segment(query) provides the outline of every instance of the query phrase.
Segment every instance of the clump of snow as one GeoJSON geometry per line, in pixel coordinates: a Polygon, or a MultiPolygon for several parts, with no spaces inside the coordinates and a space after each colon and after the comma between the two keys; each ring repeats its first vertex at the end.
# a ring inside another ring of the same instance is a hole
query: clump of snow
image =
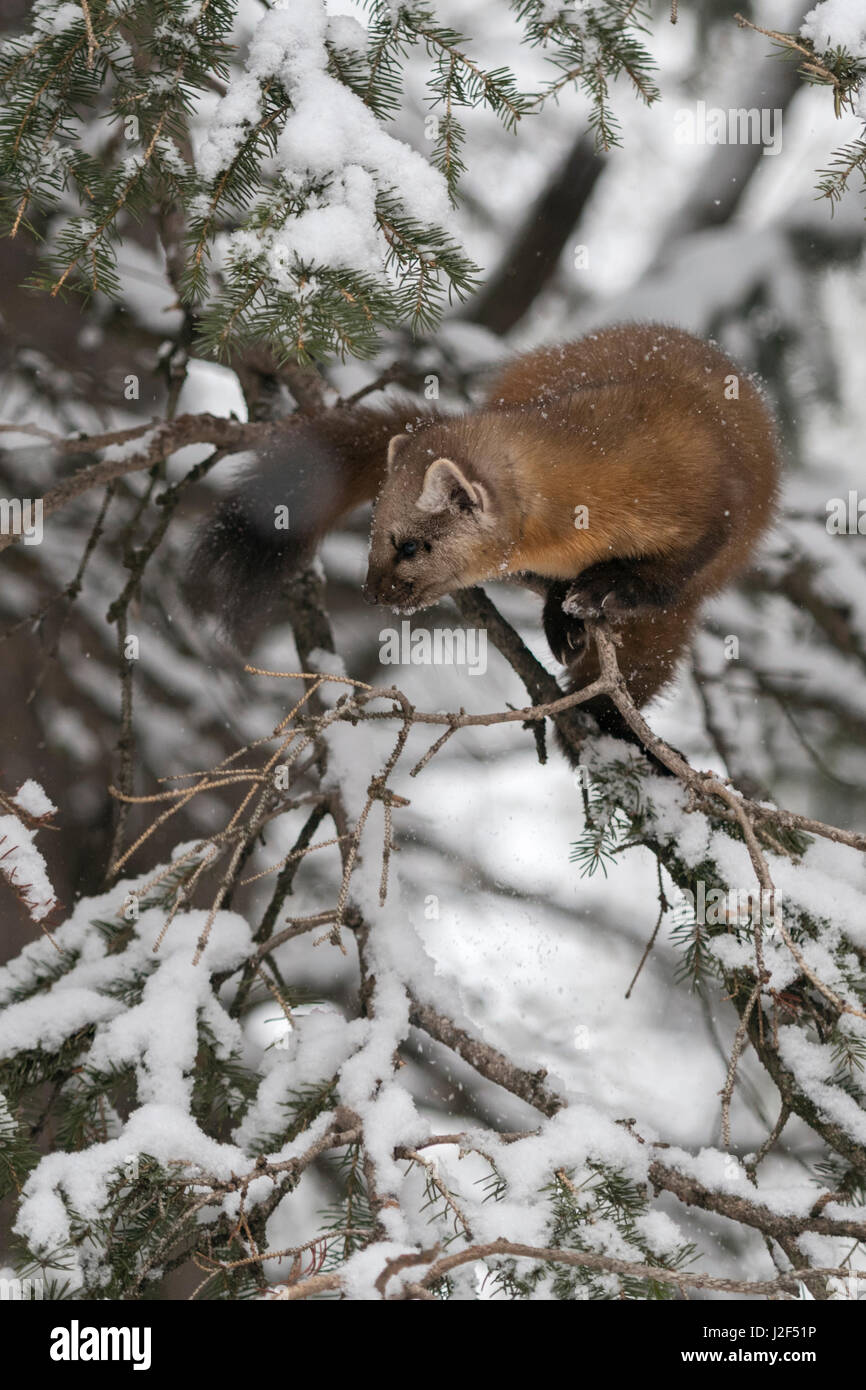
{"type": "Polygon", "coordinates": [[[236,1142],[248,1148],[270,1135],[278,1133],[285,1123],[285,1105],[290,1095],[336,1074],[343,1062],[362,1042],[367,1026],[363,1020],[348,1022],[334,1009],[315,1009],[302,1016],[294,1015],[294,1026],[281,1045],[265,1052],[259,1069],[264,1073],[255,1099],[234,1135],[236,1142]]]}
{"type": "MultiPolygon", "coordinates": [[[[222,1180],[230,1179],[232,1174],[247,1171],[252,1164],[241,1150],[208,1137],[188,1114],[172,1105],[155,1102],[140,1107],[130,1117],[120,1136],[76,1152],[56,1152],[45,1156],[27,1180],[14,1230],[35,1250],[45,1252],[64,1247],[71,1234],[70,1208],[75,1210],[85,1221],[98,1219],[104,1214],[110,1183],[133,1165],[139,1155],[146,1154],[165,1164],[179,1163],[222,1180]]],[[[68,1272],[73,1288],[83,1284],[93,1264],[93,1253],[86,1246],[77,1248],[74,1265],[68,1272]]]]}
{"type": "Polygon", "coordinates": [[[0,1020],[0,1055],[10,1057],[20,1052],[41,1049],[49,1052],[58,1048],[68,1039],[89,1025],[102,1023],[121,1012],[122,1004],[117,1000],[106,997],[95,990],[68,985],[62,980],[56,983],[48,993],[8,1006],[0,1020]]]}
{"type": "Polygon", "coordinates": [[[348,14],[328,15],[327,30],[328,41],[335,47],[350,52],[360,54],[364,53],[368,46],[368,31],[357,19],[348,14]]]}
{"type": "MultiPolygon", "coordinates": [[[[294,0],[291,6],[270,9],[260,20],[250,42],[245,72],[234,80],[218,105],[196,160],[204,179],[214,180],[233,164],[244,142],[263,117],[263,87],[277,79],[290,97],[291,107],[277,141],[274,168],[286,187],[305,196],[305,206],[282,225],[254,233],[242,228],[218,240],[217,257],[266,257],[270,276],[278,288],[297,294],[296,264],[321,265],[383,277],[390,247],[377,222],[376,198],[386,191],[396,196],[406,213],[427,226],[443,226],[451,219],[446,181],[425,157],[388,132],[362,99],[331,73],[327,41],[355,50],[362,48],[366,34],[358,22],[344,16],[329,20],[323,0],[294,0]]],[[[306,293],[315,294],[316,287],[306,284],[306,293]]]]}
{"type": "Polygon", "coordinates": [[[138,456],[146,457],[151,447],[157,439],[159,432],[158,427],[143,432],[130,439],[123,442],[107,446],[100,451],[103,461],[122,462],[138,456]]]}
{"type": "MultiPolygon", "coordinates": [[[[201,961],[194,965],[196,943],[208,918],[205,911],[192,911],[177,917],[159,949],[159,966],[145,983],[140,1003],[125,1010],[100,1030],[91,1048],[90,1064],[98,1070],[126,1064],[135,1066],[140,1101],[172,1103],[180,1109],[189,1108],[200,1027],[206,1024],[215,1037],[221,1055],[228,1056],[242,1044],[239,1026],[229,1017],[213,995],[210,973],[232,968],[243,959],[250,942],[249,927],[242,917],[228,911],[216,915],[201,961]]],[[[149,909],[136,926],[142,950],[151,952],[163,926],[165,913],[160,909],[149,909]]]]}
{"type": "Polygon", "coordinates": [[[38,819],[52,815],[57,809],[39,784],[32,779],[28,779],[21,786],[13,799],[16,805],[26,813],[38,819]]]}
{"type": "MultiPolygon", "coordinates": [[[[34,840],[39,827],[30,828],[14,814],[0,815],[0,873],[15,892],[34,922],[43,922],[56,907],[57,899],[49,877],[45,859],[35,845],[34,840]]],[[[39,820],[50,816],[56,809],[39,784],[32,780],[26,780],[12,800],[25,814],[39,820]]]]}
{"type": "MultiPolygon", "coordinates": [[[[310,652],[310,660],[316,670],[324,674],[345,677],[347,673],[343,659],[338,653],[330,652],[320,648],[316,648],[310,652]]],[[[348,687],[339,683],[334,683],[336,688],[344,694],[348,687]]]]}
{"type": "Polygon", "coordinates": [[[61,35],[71,28],[84,25],[84,15],[80,5],[73,3],[58,3],[54,0],[36,0],[32,7],[31,18],[34,31],[49,35],[61,35]]]}
{"type": "MultiPolygon", "coordinates": [[[[348,1299],[355,1301],[378,1301],[382,1296],[375,1284],[388,1262],[405,1255],[418,1253],[413,1246],[393,1241],[377,1241],[363,1249],[355,1252],[341,1268],[341,1290],[348,1299]]],[[[387,1283],[387,1293],[391,1297],[406,1279],[412,1280],[413,1272],[411,1267],[406,1271],[402,1271],[387,1283]]],[[[415,1277],[424,1267],[420,1264],[414,1270],[415,1277]]]]}
{"type": "MultiPolygon", "coordinates": [[[[251,943],[250,926],[236,912],[217,912],[198,965],[192,963],[208,914],[201,910],[178,914],[155,951],[165,923],[165,909],[153,906],[130,918],[123,910],[146,884],[144,878],[119,884],[99,898],[82,901],[54,936],[68,967],[56,978],[57,949],[45,938],[33,943],[0,974],[0,999],[9,999],[0,1019],[0,1057],[33,1050],[50,1053],[87,1027],[94,1031],[86,1068],[97,1073],[129,1067],[135,1079],[137,1104],[125,1125],[114,1115],[112,1138],[75,1153],[55,1152],[42,1159],[25,1186],[16,1229],[39,1251],[59,1247],[70,1237],[72,1208],[86,1218],[99,1216],[107,1199],[108,1184],[119,1170],[142,1154],[199,1168],[222,1178],[250,1169],[254,1161],[238,1147],[218,1143],[203,1132],[190,1113],[194,1073],[202,1029],[206,1030],[220,1058],[241,1053],[241,1027],[223,1008],[213,990],[212,974],[231,970],[247,957],[251,943]],[[111,940],[94,926],[94,921],[128,921],[133,933],[122,950],[110,950],[111,940]],[[126,1003],[124,993],[138,987],[138,1003],[126,1003]]],[[[82,1250],[72,1281],[86,1282],[88,1253],[82,1250]]],[[[32,806],[42,804],[31,792],[26,798],[32,806]]]]}
{"type": "Polygon", "coordinates": [[[824,0],[807,13],[800,30],[802,36],[812,41],[817,51],[823,53],[836,48],[846,48],[854,57],[866,59],[866,14],[859,0],[824,0]]]}
{"type": "Polygon", "coordinates": [[[809,1096],[825,1119],[841,1128],[859,1144],[866,1143],[866,1114],[855,1098],[829,1080],[835,1070],[832,1047],[828,1044],[812,1043],[799,1028],[789,1026],[780,1029],[778,1050],[783,1061],[793,1074],[799,1087],[809,1096]]]}

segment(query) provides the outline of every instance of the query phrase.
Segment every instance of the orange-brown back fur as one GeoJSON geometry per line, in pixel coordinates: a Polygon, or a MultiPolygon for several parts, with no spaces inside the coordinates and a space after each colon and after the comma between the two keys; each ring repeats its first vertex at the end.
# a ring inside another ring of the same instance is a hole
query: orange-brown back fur
{"type": "MultiPolygon", "coordinates": [[[[507,414],[543,414],[553,448],[549,462],[533,451],[531,469],[521,479],[530,488],[541,478],[548,501],[540,524],[533,518],[524,554],[527,569],[564,578],[566,562],[558,543],[540,564],[548,522],[560,537],[560,516],[570,501],[589,505],[589,529],[571,538],[571,554],[579,566],[603,558],[607,547],[624,558],[650,553],[693,555],[692,571],[671,605],[622,621],[620,662],[631,692],[640,705],[669,682],[692,632],[701,602],[727,585],[747,565],[756,544],[772,517],[778,485],[779,464],[774,422],[755,384],[715,347],[677,329],[623,324],[564,346],[539,350],[510,364],[489,390],[489,403],[507,414]],[[732,379],[736,377],[739,399],[727,399],[732,379]]],[[[576,684],[585,684],[598,673],[593,649],[569,663],[576,684]]]]}
{"type": "Polygon", "coordinates": [[[200,544],[200,567],[218,575],[229,604],[245,601],[251,574],[260,569],[270,590],[279,565],[291,568],[346,511],[376,496],[366,595],[406,609],[426,606],[455,589],[495,578],[520,577],[548,592],[543,621],[553,652],[568,666],[574,684],[584,684],[596,675],[594,652],[580,638],[584,618],[600,610],[617,618],[622,636],[620,665],[639,705],[670,681],[694,627],[699,605],[743,570],[772,515],[779,476],[774,424],[756,385],[716,348],[678,329],[655,325],[622,325],[517,358],[492,382],[482,408],[460,416],[411,421],[412,407],[397,404],[384,411],[329,412],[301,423],[287,452],[267,457],[223,506],[221,518],[200,544]],[[270,518],[273,501],[292,500],[297,524],[291,538],[274,538],[270,518]],[[588,509],[587,526],[575,525],[577,507],[588,509]]]}

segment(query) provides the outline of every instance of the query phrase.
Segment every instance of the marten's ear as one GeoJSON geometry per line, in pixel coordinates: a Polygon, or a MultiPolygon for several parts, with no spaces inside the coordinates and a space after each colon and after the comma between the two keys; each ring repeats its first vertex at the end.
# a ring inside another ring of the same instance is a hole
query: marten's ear
{"type": "Polygon", "coordinates": [[[446,510],[463,510],[476,509],[483,513],[488,505],[487,495],[483,487],[470,481],[454,462],[445,458],[439,458],[429,465],[426,471],[421,492],[415,504],[418,509],[430,513],[440,513],[446,510]]]}
{"type": "Polygon", "coordinates": [[[393,470],[395,462],[404,445],[409,441],[410,436],[404,433],[392,437],[389,442],[387,452],[387,468],[389,473],[393,470]]]}

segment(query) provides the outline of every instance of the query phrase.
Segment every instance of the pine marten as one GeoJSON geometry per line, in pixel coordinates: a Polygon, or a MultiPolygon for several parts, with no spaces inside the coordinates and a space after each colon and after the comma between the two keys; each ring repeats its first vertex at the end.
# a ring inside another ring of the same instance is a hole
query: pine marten
{"type": "MultiPolygon", "coordinates": [[[[407,612],[427,607],[454,590],[510,576],[546,593],[542,622],[551,651],[569,671],[570,689],[585,685],[598,675],[595,651],[584,622],[602,616],[620,628],[620,667],[635,701],[641,706],[669,682],[692,633],[700,604],[742,572],[773,513],[780,467],[773,419],[755,383],[715,347],[673,327],[621,324],[574,342],[516,357],[493,383],[481,408],[460,416],[415,416],[411,405],[329,412],[297,422],[284,445],[265,450],[204,531],[192,562],[194,589],[221,613],[229,629],[253,606],[260,611],[278,598],[279,580],[308,560],[320,538],[350,509],[375,498],[365,598],[407,612]],[[289,530],[275,529],[275,509],[289,506],[289,530]]],[[[629,738],[629,731],[605,697],[588,705],[603,729],[629,738]]]]}

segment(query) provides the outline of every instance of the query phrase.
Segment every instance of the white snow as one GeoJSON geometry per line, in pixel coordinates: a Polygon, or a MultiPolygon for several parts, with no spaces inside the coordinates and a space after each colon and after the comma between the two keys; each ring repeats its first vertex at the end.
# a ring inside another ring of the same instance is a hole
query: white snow
{"type": "Polygon", "coordinates": [[[57,810],[40,785],[32,779],[28,779],[21,786],[13,799],[15,803],[26,813],[38,819],[51,815],[57,810]]]}
{"type": "MultiPolygon", "coordinates": [[[[230,166],[242,144],[262,116],[261,86],[278,77],[292,105],[278,137],[275,166],[288,188],[318,187],[304,210],[263,234],[240,230],[218,240],[217,256],[266,254],[270,274],[278,288],[297,294],[296,263],[321,264],[382,277],[389,246],[376,222],[377,195],[392,190],[407,213],[426,225],[444,226],[451,218],[445,180],[421,154],[386,130],[364,101],[330,73],[326,37],[356,48],[364,35],[356,21],[342,17],[334,29],[322,0],[294,0],[290,7],[274,7],[261,18],[250,41],[245,73],[235,78],[217,106],[196,159],[200,173],[211,182],[230,166]]],[[[313,296],[316,286],[306,285],[306,293],[313,296]]]]}
{"type": "MultiPolygon", "coordinates": [[[[15,892],[34,922],[43,922],[55,908],[57,899],[49,878],[46,860],[34,842],[39,827],[29,828],[14,814],[0,815],[0,873],[15,892]]],[[[40,785],[29,778],[21,787],[13,800],[25,813],[38,819],[49,816],[56,810],[40,785]]]]}
{"type": "Polygon", "coordinates": [[[859,0],[824,0],[807,13],[800,30],[801,35],[813,42],[817,51],[823,53],[838,47],[848,49],[853,56],[866,59],[866,15],[859,0]]]}
{"type": "Polygon", "coordinates": [[[137,457],[146,457],[150,448],[155,442],[159,434],[159,430],[155,428],[143,432],[128,440],[107,446],[100,451],[104,461],[121,462],[137,457]]]}

